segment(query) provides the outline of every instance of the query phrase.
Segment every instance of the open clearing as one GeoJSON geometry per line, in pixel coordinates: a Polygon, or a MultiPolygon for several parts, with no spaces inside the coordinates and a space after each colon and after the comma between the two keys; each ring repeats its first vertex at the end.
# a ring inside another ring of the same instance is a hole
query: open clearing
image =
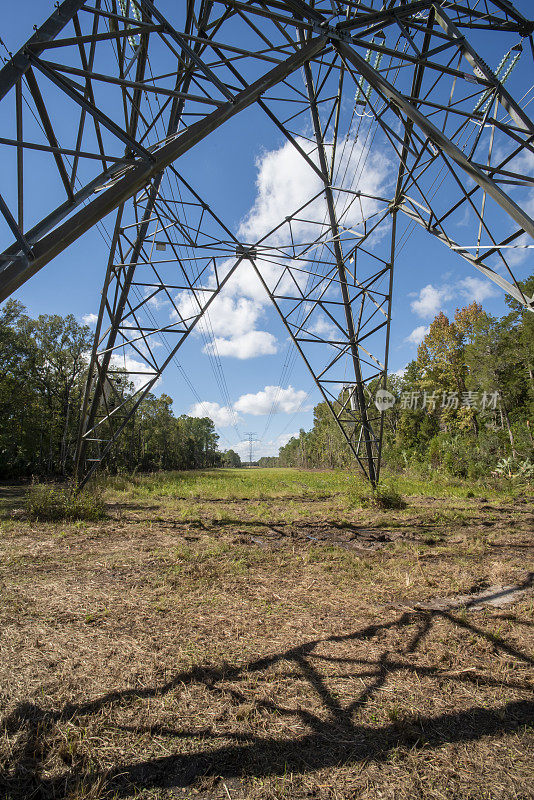
{"type": "Polygon", "coordinates": [[[20,501],[14,488],[3,487],[0,572],[0,793],[13,800],[44,798],[186,798],[239,800],[379,798],[534,798],[534,628],[532,496],[474,488],[475,496],[460,484],[401,480],[398,487],[409,503],[404,510],[361,509],[346,498],[362,487],[346,473],[287,470],[216,470],[209,472],[108,479],[105,490],[110,517],[101,523],[37,523],[16,514],[20,501]],[[486,591],[503,595],[500,607],[457,597],[486,591]],[[525,590],[506,601],[513,585],[525,590]]]}

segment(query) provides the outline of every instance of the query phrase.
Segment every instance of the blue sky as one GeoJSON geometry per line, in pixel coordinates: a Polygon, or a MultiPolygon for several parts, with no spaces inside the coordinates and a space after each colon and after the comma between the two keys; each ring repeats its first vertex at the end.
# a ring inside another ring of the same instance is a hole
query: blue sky
{"type": "MultiPolygon", "coordinates": [[[[190,381],[188,386],[179,370],[170,364],[156,390],[173,396],[175,413],[210,414],[216,421],[223,448],[233,447],[243,455],[248,453],[244,432],[254,431],[260,440],[255,447],[255,456],[277,454],[278,446],[301,428],[311,427],[313,405],[321,399],[309,373],[294,350],[276,312],[245,276],[237,284],[226,304],[220,304],[212,318],[212,329],[217,341],[217,358],[209,358],[209,344],[199,335],[192,334],[177,356],[190,381]],[[223,374],[229,395],[222,395],[212,368],[223,374]]],[[[271,211],[283,212],[296,182],[295,198],[313,189],[313,178],[298,170],[295,153],[255,107],[224,125],[179,162],[179,170],[210,203],[233,231],[253,237],[267,229],[271,211]]],[[[415,355],[417,346],[434,316],[441,310],[451,315],[456,308],[478,299],[491,314],[501,315],[506,309],[503,293],[445,246],[424,232],[416,229],[406,245],[397,252],[390,353],[390,372],[401,371],[415,355]]],[[[90,323],[98,308],[107,255],[106,241],[96,229],[86,234],[16,292],[15,297],[26,305],[31,316],[43,313],[71,314],[90,323]]],[[[33,24],[40,24],[53,9],[53,3],[42,0],[27,0],[17,5],[9,3],[2,17],[1,37],[9,50],[14,51],[31,35],[33,24]]],[[[385,155],[370,163],[364,180],[376,190],[388,186],[390,166],[385,155]]],[[[523,278],[532,272],[531,249],[517,264],[517,276],[523,278]]],[[[485,52],[483,56],[494,68],[504,53],[485,52]]],[[[457,242],[470,225],[456,222],[457,242]]],[[[309,119],[302,119],[300,132],[304,136],[310,132],[309,119]]],[[[36,204],[46,201],[46,183],[43,179],[42,196],[34,198],[36,204]]],[[[531,4],[525,1],[515,4],[527,14],[531,4]]],[[[109,231],[114,220],[112,214],[105,222],[109,231]]],[[[488,44],[478,36],[478,47],[488,44]]]]}

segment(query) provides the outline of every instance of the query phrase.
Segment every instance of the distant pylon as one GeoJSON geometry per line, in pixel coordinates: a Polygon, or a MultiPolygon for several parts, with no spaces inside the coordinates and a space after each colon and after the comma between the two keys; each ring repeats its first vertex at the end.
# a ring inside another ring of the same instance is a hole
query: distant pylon
{"type": "Polygon", "coordinates": [[[249,447],[249,465],[252,465],[253,457],[253,447],[254,443],[259,441],[255,432],[246,432],[245,435],[248,441],[249,447]]]}

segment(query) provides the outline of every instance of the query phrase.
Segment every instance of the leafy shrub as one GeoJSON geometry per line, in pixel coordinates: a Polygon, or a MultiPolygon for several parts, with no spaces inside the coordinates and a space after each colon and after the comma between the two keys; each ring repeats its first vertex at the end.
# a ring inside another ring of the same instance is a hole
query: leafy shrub
{"type": "Polygon", "coordinates": [[[43,521],[78,520],[96,521],[105,517],[105,505],[101,494],[93,492],[85,491],[75,494],[71,488],[54,488],[40,483],[31,488],[26,497],[26,508],[31,517],[43,521]]]}
{"type": "Polygon", "coordinates": [[[392,509],[402,509],[406,508],[407,504],[401,494],[392,486],[383,484],[379,484],[378,486],[368,492],[358,495],[356,498],[352,499],[352,503],[363,508],[392,509]]]}
{"type": "Polygon", "coordinates": [[[534,464],[528,459],[522,460],[513,458],[511,457],[501,459],[495,467],[494,474],[512,479],[524,479],[528,481],[534,479],[534,464]]]}
{"type": "Polygon", "coordinates": [[[431,440],[428,450],[429,460],[434,470],[441,470],[456,478],[467,479],[474,481],[487,478],[495,468],[495,464],[506,449],[505,433],[499,431],[489,430],[481,426],[478,436],[442,431],[431,440]]]}

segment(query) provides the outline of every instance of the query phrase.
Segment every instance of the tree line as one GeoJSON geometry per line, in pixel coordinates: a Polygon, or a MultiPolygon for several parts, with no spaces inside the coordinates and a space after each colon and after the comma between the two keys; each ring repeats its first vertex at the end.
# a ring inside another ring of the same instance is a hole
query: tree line
{"type": "MultiPolygon", "coordinates": [[[[441,311],[435,318],[418,348],[417,357],[409,363],[403,374],[389,376],[386,389],[394,397],[394,404],[385,412],[383,456],[385,464],[395,470],[411,466],[442,470],[456,476],[475,479],[500,471],[504,474],[534,473],[534,314],[508,297],[509,311],[499,319],[489,314],[476,302],[457,310],[451,319],[441,311]]],[[[314,408],[313,428],[309,431],[303,430],[280,449],[278,459],[268,459],[269,466],[324,467],[346,467],[353,463],[349,449],[325,402],[314,408]]],[[[534,295],[534,275],[521,286],[527,296],[534,295]]],[[[378,384],[369,386],[369,401],[374,402],[378,384]]]]}
{"type": "MultiPolygon", "coordinates": [[[[450,320],[443,312],[437,315],[403,374],[389,376],[386,388],[395,401],[385,414],[383,459],[392,470],[412,466],[442,469],[459,477],[484,477],[506,462],[509,471],[527,469],[534,459],[534,315],[512,299],[507,299],[509,312],[499,319],[489,314],[476,302],[457,310],[450,320]]],[[[0,312],[0,478],[72,475],[81,407],[93,335],[88,327],[78,323],[73,316],[42,315],[33,320],[20,302],[9,300],[0,312]]],[[[241,467],[240,456],[232,450],[221,452],[212,419],[173,415],[171,397],[149,393],[115,445],[107,467],[114,471],[193,469],[218,466],[241,467]]],[[[312,429],[292,438],[275,457],[261,457],[258,466],[352,468],[355,461],[326,403],[315,406],[312,429]]],[[[522,287],[527,295],[534,295],[534,275],[522,287]]],[[[369,401],[373,403],[378,384],[369,386],[369,401]]],[[[342,392],[337,402],[347,401],[342,392]]]]}
{"type": "MultiPolygon", "coordinates": [[[[88,369],[88,359],[92,342],[92,333],[88,327],[79,324],[73,316],[43,315],[33,320],[20,302],[9,300],[0,312],[0,478],[14,478],[32,476],[72,476],[81,407],[88,369]]],[[[138,411],[128,424],[113,451],[108,467],[113,470],[195,469],[216,466],[240,466],[239,455],[233,451],[219,452],[218,437],[212,419],[173,415],[172,399],[163,393],[159,398],[150,392],[140,405],[138,411]]]]}

